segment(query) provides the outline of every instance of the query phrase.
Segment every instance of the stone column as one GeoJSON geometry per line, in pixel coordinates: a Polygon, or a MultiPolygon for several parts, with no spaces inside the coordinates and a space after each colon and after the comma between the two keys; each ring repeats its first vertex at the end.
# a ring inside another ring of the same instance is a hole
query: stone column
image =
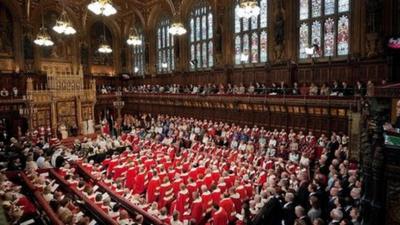
{"type": "Polygon", "coordinates": [[[51,125],[52,133],[57,134],[58,125],[57,116],[58,112],[57,114],[57,107],[56,103],[57,99],[54,97],[52,97],[51,100],[51,125]]]}
{"type": "Polygon", "coordinates": [[[361,114],[357,112],[351,112],[349,116],[349,130],[348,134],[350,139],[349,153],[349,157],[352,158],[357,159],[355,160],[360,161],[360,147],[361,131],[362,129],[360,121],[361,121],[361,114]]]}
{"type": "Polygon", "coordinates": [[[76,96],[76,100],[75,98],[76,104],[76,111],[77,123],[78,133],[79,135],[82,134],[82,122],[83,124],[82,115],[82,103],[80,97],[81,96],[76,96]]]}

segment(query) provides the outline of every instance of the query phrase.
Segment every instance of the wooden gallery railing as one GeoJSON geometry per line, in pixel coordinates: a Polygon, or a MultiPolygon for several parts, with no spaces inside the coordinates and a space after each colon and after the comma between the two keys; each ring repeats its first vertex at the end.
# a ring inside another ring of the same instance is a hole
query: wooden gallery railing
{"type": "Polygon", "coordinates": [[[162,221],[146,212],[146,211],[137,206],[133,204],[125,198],[117,194],[103,182],[102,181],[97,179],[78,163],[73,163],[74,167],[76,167],[77,171],[81,176],[85,177],[90,180],[91,183],[96,185],[100,188],[99,189],[109,194],[110,197],[116,202],[117,202],[131,214],[135,214],[134,213],[142,215],[144,219],[144,224],[147,225],[162,225],[163,223],[162,221]]]}
{"type": "Polygon", "coordinates": [[[37,202],[37,203],[43,210],[46,214],[50,220],[51,224],[56,225],[64,225],[64,223],[59,219],[57,215],[50,206],[48,202],[44,199],[42,192],[38,191],[31,182],[29,178],[22,172],[18,174],[20,175],[19,176],[25,184],[30,191],[32,191],[34,197],[37,202]]]}
{"type": "MultiPolygon", "coordinates": [[[[254,125],[263,126],[270,129],[286,129],[309,130],[318,133],[335,131],[339,132],[348,133],[350,115],[354,112],[359,112],[360,97],[309,96],[274,95],[203,95],[181,94],[157,94],[125,93],[121,99],[126,103],[122,113],[132,113],[143,112],[155,114],[166,114],[203,119],[209,119],[215,121],[223,121],[245,125],[254,125]]],[[[96,106],[96,116],[100,114],[106,108],[113,109],[113,102],[117,99],[115,95],[111,94],[107,95],[98,95],[96,106]]]]}
{"type": "Polygon", "coordinates": [[[55,179],[59,183],[61,187],[63,187],[65,191],[69,192],[85,203],[85,205],[92,213],[93,217],[95,217],[97,222],[100,224],[109,225],[117,225],[119,224],[108,215],[100,208],[92,202],[90,200],[74,187],[70,187],[63,177],[60,176],[54,169],[50,169],[49,172],[50,176],[55,179]],[[68,187],[70,188],[65,188],[68,187]]]}

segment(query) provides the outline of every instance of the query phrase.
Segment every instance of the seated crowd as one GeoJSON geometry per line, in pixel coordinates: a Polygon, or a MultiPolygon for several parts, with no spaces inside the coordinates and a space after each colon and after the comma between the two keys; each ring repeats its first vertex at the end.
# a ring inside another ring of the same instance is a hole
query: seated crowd
{"type": "Polygon", "coordinates": [[[177,84],[165,85],[145,85],[121,87],[117,88],[109,85],[104,85],[99,88],[99,93],[104,94],[108,94],[117,91],[121,91],[127,93],[154,93],[158,94],[162,93],[173,94],[190,94],[213,95],[290,95],[313,96],[371,96],[374,85],[372,81],[368,81],[366,85],[359,81],[358,81],[352,86],[343,81],[344,82],[333,81],[332,84],[328,84],[324,83],[319,86],[313,82],[308,85],[305,82],[300,85],[296,82],[289,86],[282,80],[279,84],[275,83],[271,83],[271,85],[255,82],[257,83],[251,83],[247,86],[242,83],[238,85],[234,85],[229,83],[226,86],[222,84],[192,85],[181,85],[177,84]]]}
{"type": "MultiPolygon", "coordinates": [[[[101,193],[96,193],[92,184],[85,182],[67,162],[74,161],[83,166],[85,170],[120,196],[168,224],[213,224],[217,225],[238,224],[306,225],[313,224],[360,224],[359,219],[361,188],[361,181],[357,163],[348,158],[348,136],[334,133],[317,137],[311,132],[305,134],[301,131],[269,130],[255,126],[251,127],[225,123],[163,115],[155,116],[146,114],[138,116],[125,115],[120,126],[122,134],[117,138],[104,134],[93,141],[89,139],[76,143],[73,149],[54,146],[40,139],[35,144],[27,140],[13,140],[13,144],[1,150],[5,155],[14,157],[13,161],[22,165],[18,169],[34,172],[37,168],[60,167],[60,173],[66,178],[67,182],[81,191],[121,224],[142,223],[142,217],[128,214],[123,209],[111,207],[117,205],[101,193]],[[111,154],[104,160],[97,160],[96,154],[113,151],[116,147],[123,148],[123,152],[111,154]]],[[[57,192],[45,191],[50,195],[49,199],[53,199],[57,192]]],[[[64,205],[60,201],[57,205],[64,205]]]]}

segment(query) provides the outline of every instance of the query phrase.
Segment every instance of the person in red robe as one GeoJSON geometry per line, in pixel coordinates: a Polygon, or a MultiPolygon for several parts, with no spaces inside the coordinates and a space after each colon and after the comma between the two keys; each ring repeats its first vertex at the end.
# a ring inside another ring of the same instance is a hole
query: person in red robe
{"type": "Polygon", "coordinates": [[[211,187],[210,191],[211,190],[212,199],[214,204],[219,204],[219,203],[221,199],[221,190],[214,184],[212,184],[211,187]]]}
{"type": "Polygon", "coordinates": [[[187,188],[191,194],[192,193],[199,191],[198,190],[197,185],[193,180],[192,178],[189,178],[189,182],[188,183],[187,188]]]}
{"type": "Polygon", "coordinates": [[[107,135],[111,134],[110,133],[110,130],[109,125],[106,119],[104,119],[102,123],[102,134],[107,135]]]}
{"type": "Polygon", "coordinates": [[[147,179],[146,180],[146,175],[144,167],[141,167],[139,174],[137,175],[135,179],[134,192],[136,194],[141,194],[145,191],[146,185],[145,187],[145,182],[147,179]]]}
{"type": "Polygon", "coordinates": [[[212,202],[213,202],[211,194],[205,185],[204,184],[201,188],[202,194],[201,196],[202,200],[202,204],[203,210],[207,213],[211,212],[212,210],[212,202]]]}
{"type": "Polygon", "coordinates": [[[178,192],[176,203],[176,209],[179,213],[181,221],[182,220],[184,219],[184,214],[189,208],[189,192],[184,184],[181,184],[179,194],[178,192]]]}
{"type": "Polygon", "coordinates": [[[153,203],[151,202],[157,201],[157,197],[159,196],[159,192],[161,183],[161,181],[158,175],[157,176],[157,171],[154,171],[153,174],[153,176],[149,182],[146,194],[146,198],[148,203],[153,203]]]}
{"type": "Polygon", "coordinates": [[[206,188],[211,188],[211,186],[214,182],[214,179],[213,178],[210,170],[207,170],[206,174],[204,178],[204,182],[203,183],[208,187],[206,188]]]}
{"type": "Polygon", "coordinates": [[[212,218],[212,224],[215,225],[228,225],[229,222],[228,215],[225,210],[221,207],[219,205],[215,204],[214,207],[215,212],[213,213],[212,218]]]}
{"type": "Polygon", "coordinates": [[[224,196],[224,198],[220,201],[219,206],[223,208],[227,214],[229,221],[232,222],[235,220],[236,210],[236,209],[235,205],[233,201],[228,193],[225,193],[224,196]]]}
{"type": "Polygon", "coordinates": [[[173,200],[174,195],[172,185],[169,180],[168,177],[165,177],[163,182],[160,187],[159,205],[160,209],[161,208],[165,206],[168,206],[173,200]]]}
{"type": "Polygon", "coordinates": [[[202,205],[202,200],[198,192],[196,191],[197,192],[193,192],[192,196],[193,200],[191,204],[190,211],[186,211],[185,214],[186,217],[187,215],[190,219],[190,221],[193,221],[195,225],[196,224],[199,224],[202,219],[204,216],[204,211],[202,205]]]}
{"type": "Polygon", "coordinates": [[[128,167],[130,168],[127,170],[126,179],[125,187],[130,189],[134,187],[133,186],[135,181],[136,174],[138,173],[138,171],[137,167],[132,164],[131,163],[128,167]]]}

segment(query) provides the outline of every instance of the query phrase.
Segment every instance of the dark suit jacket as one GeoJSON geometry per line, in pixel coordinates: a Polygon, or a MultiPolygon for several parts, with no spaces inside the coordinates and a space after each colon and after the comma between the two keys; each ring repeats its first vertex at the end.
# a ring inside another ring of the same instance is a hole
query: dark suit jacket
{"type": "Polygon", "coordinates": [[[281,225],[282,219],[282,207],[280,201],[275,197],[274,197],[269,200],[255,217],[253,221],[253,225],[267,225],[265,224],[272,225],[281,225]]]}
{"type": "Polygon", "coordinates": [[[285,225],[293,225],[296,218],[295,211],[295,204],[293,202],[288,204],[282,208],[282,214],[283,220],[285,225]]]}
{"type": "Polygon", "coordinates": [[[307,225],[312,225],[312,223],[309,217],[305,216],[302,218],[300,218],[300,220],[305,221],[303,222],[307,225]]]}
{"type": "Polygon", "coordinates": [[[396,122],[394,126],[394,128],[396,128],[400,129],[400,116],[398,116],[396,122]]]}

